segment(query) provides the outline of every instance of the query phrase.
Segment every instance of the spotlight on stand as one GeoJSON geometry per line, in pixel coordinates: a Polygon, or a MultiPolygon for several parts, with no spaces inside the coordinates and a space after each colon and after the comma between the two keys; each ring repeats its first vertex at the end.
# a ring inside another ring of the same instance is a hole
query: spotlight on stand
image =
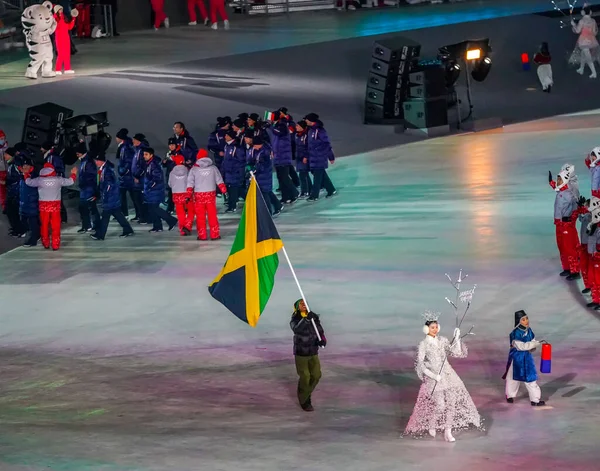
{"type": "Polygon", "coordinates": [[[492,63],[491,58],[487,56],[480,60],[475,63],[472,70],[471,75],[474,80],[478,82],[483,82],[489,73],[491,69],[492,63]]]}
{"type": "MultiPolygon", "coordinates": [[[[469,105],[469,112],[465,120],[472,116],[473,108],[471,93],[471,83],[470,78],[478,82],[484,81],[491,69],[491,63],[490,54],[492,51],[488,37],[484,39],[463,41],[459,43],[444,46],[438,49],[438,57],[446,64],[446,77],[448,82],[454,84],[458,79],[460,72],[460,65],[464,65],[465,74],[467,97],[469,105]],[[458,71],[453,70],[453,63],[459,66],[458,71]]],[[[458,127],[461,128],[462,119],[460,113],[460,106],[457,106],[458,116],[458,127]]]]}
{"type": "Polygon", "coordinates": [[[460,76],[461,68],[459,63],[453,60],[451,60],[445,63],[446,70],[445,74],[446,84],[447,88],[451,88],[456,82],[460,76]]]}

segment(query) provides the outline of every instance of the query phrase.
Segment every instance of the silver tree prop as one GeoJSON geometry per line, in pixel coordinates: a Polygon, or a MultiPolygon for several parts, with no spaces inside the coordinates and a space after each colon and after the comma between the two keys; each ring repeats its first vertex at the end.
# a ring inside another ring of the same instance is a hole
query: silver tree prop
{"type": "MultiPolygon", "coordinates": [[[[558,6],[554,0],[551,0],[552,5],[554,10],[560,13],[565,17],[569,16],[572,20],[572,15],[576,0],[571,5],[570,0],[566,0],[570,11],[570,15],[568,15],[560,8],[558,6]]],[[[560,22],[560,27],[561,29],[568,26],[563,20],[559,20],[560,22]]]]}
{"type": "MultiPolygon", "coordinates": [[[[459,273],[458,279],[455,283],[448,274],[445,274],[456,291],[456,302],[451,301],[447,296],[445,299],[454,309],[456,318],[456,326],[459,330],[470,308],[474,293],[476,289],[477,285],[475,284],[472,289],[460,292],[460,285],[468,276],[466,273],[463,278],[462,268],[459,273]],[[463,303],[467,303],[459,323],[458,316],[459,318],[459,310],[458,305],[459,300],[463,303]]],[[[450,345],[448,350],[452,349],[457,341],[469,335],[476,335],[472,332],[475,326],[473,325],[468,332],[461,337],[455,337],[450,345]]],[[[448,352],[447,351],[437,376],[440,376],[448,356],[448,352]]],[[[437,380],[431,392],[430,399],[433,395],[438,383],[437,380]]]]}

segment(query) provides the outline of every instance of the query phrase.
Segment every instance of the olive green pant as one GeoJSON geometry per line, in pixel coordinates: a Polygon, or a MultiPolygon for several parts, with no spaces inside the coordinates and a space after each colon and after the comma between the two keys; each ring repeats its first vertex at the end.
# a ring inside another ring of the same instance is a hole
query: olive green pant
{"type": "Polygon", "coordinates": [[[312,393],[316,387],[321,377],[321,372],[320,363],[318,355],[311,356],[295,356],[296,371],[299,377],[297,394],[300,405],[305,404],[309,399],[312,393]]]}

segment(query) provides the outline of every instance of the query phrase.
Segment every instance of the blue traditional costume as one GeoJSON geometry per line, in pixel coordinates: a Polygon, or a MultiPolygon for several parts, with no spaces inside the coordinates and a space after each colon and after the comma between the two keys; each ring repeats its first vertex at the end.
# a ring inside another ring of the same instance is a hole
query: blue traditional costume
{"type": "Polygon", "coordinates": [[[535,335],[531,329],[521,324],[521,319],[527,317],[526,311],[520,310],[515,313],[515,327],[510,334],[510,348],[506,372],[502,379],[506,379],[506,387],[505,389],[507,402],[512,403],[518,392],[521,383],[524,382],[527,389],[532,406],[541,406],[546,403],[540,400],[541,396],[541,391],[537,381],[537,374],[532,353],[530,353],[542,344],[535,339],[535,335]]]}

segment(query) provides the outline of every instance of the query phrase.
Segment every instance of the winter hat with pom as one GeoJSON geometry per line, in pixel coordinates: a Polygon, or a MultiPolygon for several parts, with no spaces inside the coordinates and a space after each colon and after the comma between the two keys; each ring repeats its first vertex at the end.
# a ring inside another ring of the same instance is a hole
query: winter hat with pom
{"type": "Polygon", "coordinates": [[[46,163],[40,172],[40,177],[49,177],[56,176],[56,172],[54,167],[51,163],[46,163]]]}

